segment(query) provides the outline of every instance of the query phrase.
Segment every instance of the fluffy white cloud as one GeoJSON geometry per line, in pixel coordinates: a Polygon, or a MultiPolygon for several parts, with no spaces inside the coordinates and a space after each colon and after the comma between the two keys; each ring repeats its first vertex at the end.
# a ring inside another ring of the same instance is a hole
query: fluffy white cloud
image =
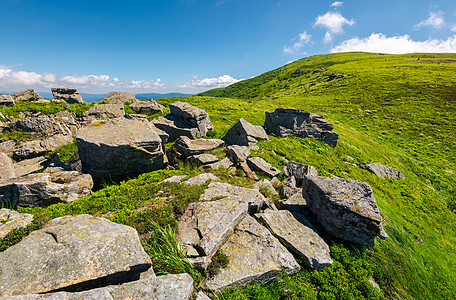
{"type": "Polygon", "coordinates": [[[450,29],[454,32],[456,32],[456,25],[453,25],[452,29],[450,29]]]}
{"type": "Polygon", "coordinates": [[[330,6],[331,7],[340,7],[342,6],[344,2],[342,1],[335,1],[337,2],[333,2],[330,6]]]}
{"type": "Polygon", "coordinates": [[[232,84],[237,82],[241,80],[237,79],[236,79],[228,75],[224,75],[214,78],[205,78],[200,80],[198,79],[186,83],[178,86],[181,88],[208,88],[225,87],[232,84]]]}
{"type": "MultiPolygon", "coordinates": [[[[305,44],[307,44],[311,43],[311,35],[304,31],[305,32],[299,34],[297,38],[291,40],[296,42],[291,46],[284,46],[283,51],[285,52],[283,53],[291,54],[299,52],[305,44]]],[[[303,54],[305,53],[300,53],[303,54]]]]}
{"type": "Polygon", "coordinates": [[[332,41],[334,35],[343,33],[343,26],[347,25],[352,27],[355,23],[354,19],[349,20],[344,17],[338,12],[333,12],[329,11],[324,15],[319,15],[314,22],[314,26],[324,27],[327,31],[325,35],[324,41],[327,43],[332,41]]]}
{"type": "Polygon", "coordinates": [[[395,54],[399,54],[419,52],[426,52],[447,53],[456,52],[456,35],[449,37],[445,40],[439,39],[429,39],[425,41],[415,41],[408,35],[397,36],[389,37],[381,33],[372,33],[368,38],[360,38],[356,37],[345,41],[341,43],[332,49],[331,52],[336,52],[359,51],[384,53],[395,54]]]}
{"type": "Polygon", "coordinates": [[[413,27],[416,31],[417,30],[423,27],[431,27],[437,29],[442,27],[445,23],[442,12],[430,12],[430,14],[429,18],[417,24],[413,27]]]}
{"type": "Polygon", "coordinates": [[[33,88],[37,89],[44,88],[49,88],[63,86],[70,87],[91,89],[106,88],[134,88],[141,89],[160,88],[164,87],[160,79],[148,81],[144,80],[134,81],[124,81],[118,78],[107,76],[109,75],[69,75],[61,76],[56,73],[40,73],[17,70],[10,66],[0,65],[0,87],[1,89],[10,91],[25,88],[33,88]]]}

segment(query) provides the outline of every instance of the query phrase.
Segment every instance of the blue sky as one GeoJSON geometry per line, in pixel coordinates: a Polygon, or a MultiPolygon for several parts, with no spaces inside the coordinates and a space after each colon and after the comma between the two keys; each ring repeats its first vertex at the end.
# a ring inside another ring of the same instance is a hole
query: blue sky
{"type": "Polygon", "coordinates": [[[196,0],[102,1],[0,0],[0,91],[15,91],[27,88],[45,91],[57,86],[77,87],[80,92],[103,93],[111,91],[152,92],[175,92],[194,93],[231,84],[238,80],[252,77],[290,62],[311,55],[347,51],[362,51],[392,53],[431,52],[456,52],[456,4],[454,0],[427,1],[411,0],[356,1],[254,0],[196,0]]]}

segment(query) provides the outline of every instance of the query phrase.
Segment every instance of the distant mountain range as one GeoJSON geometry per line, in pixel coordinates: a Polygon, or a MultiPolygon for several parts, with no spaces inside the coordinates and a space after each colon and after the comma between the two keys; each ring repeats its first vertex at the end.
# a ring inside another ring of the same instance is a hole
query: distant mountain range
{"type": "MultiPolygon", "coordinates": [[[[162,98],[181,97],[187,97],[192,95],[193,94],[171,93],[167,93],[163,94],[157,93],[139,93],[141,94],[136,94],[136,99],[158,99],[162,98]]],[[[96,94],[80,93],[82,98],[86,102],[97,102],[102,100],[106,97],[107,93],[105,94],[96,94]]],[[[53,99],[53,97],[52,93],[48,92],[36,92],[43,98],[53,99]]],[[[2,93],[14,95],[14,92],[0,92],[0,94],[4,94],[2,93]]]]}

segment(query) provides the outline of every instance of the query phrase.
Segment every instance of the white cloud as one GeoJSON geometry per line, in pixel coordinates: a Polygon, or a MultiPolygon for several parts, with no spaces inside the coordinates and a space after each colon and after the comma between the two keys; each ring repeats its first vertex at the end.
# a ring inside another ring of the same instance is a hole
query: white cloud
{"type": "Polygon", "coordinates": [[[454,32],[456,32],[456,25],[453,25],[454,26],[450,29],[454,32]]]}
{"type": "Polygon", "coordinates": [[[423,27],[427,27],[427,26],[431,27],[435,29],[441,28],[445,23],[442,12],[430,12],[430,14],[429,18],[417,24],[413,27],[416,31],[417,30],[423,27]]]}
{"type": "Polygon", "coordinates": [[[340,7],[342,6],[344,2],[342,1],[335,1],[337,2],[333,2],[330,6],[331,7],[340,7]]]}
{"type": "Polygon", "coordinates": [[[200,80],[198,79],[186,83],[178,86],[181,88],[208,88],[225,87],[232,84],[237,82],[241,80],[237,79],[236,79],[228,75],[224,75],[214,78],[205,78],[200,80]]]}
{"type": "MultiPolygon", "coordinates": [[[[305,32],[299,34],[297,38],[291,40],[296,42],[291,46],[284,46],[283,51],[288,54],[293,54],[299,52],[305,44],[307,44],[311,43],[311,35],[304,31],[305,32]]],[[[300,53],[303,54],[305,53],[300,53]]]]}
{"type": "Polygon", "coordinates": [[[118,78],[107,76],[109,75],[67,75],[61,76],[56,73],[39,73],[20,70],[15,70],[13,66],[0,65],[0,88],[8,91],[29,88],[39,89],[57,87],[71,87],[88,89],[111,88],[135,88],[140,89],[163,88],[165,84],[162,84],[160,79],[152,80],[148,81],[144,80],[132,81],[124,81],[118,78]]]}
{"type": "Polygon", "coordinates": [[[436,29],[441,28],[444,24],[445,26],[445,21],[443,18],[443,14],[440,10],[439,12],[431,12],[426,20],[422,21],[414,26],[413,25],[413,29],[417,30],[423,27],[424,27],[428,26],[436,29]]]}
{"type": "Polygon", "coordinates": [[[356,23],[353,19],[349,20],[344,17],[338,12],[328,12],[324,15],[319,15],[314,22],[314,26],[318,26],[327,29],[324,40],[327,43],[332,41],[334,35],[343,33],[343,26],[347,25],[352,26],[356,23]]]}
{"type": "Polygon", "coordinates": [[[356,37],[345,41],[341,43],[332,49],[331,52],[337,52],[358,51],[397,54],[420,52],[449,53],[456,52],[456,35],[449,37],[445,40],[439,39],[429,39],[425,41],[415,41],[408,35],[397,36],[389,37],[381,33],[372,33],[368,38],[360,38],[356,37]]]}

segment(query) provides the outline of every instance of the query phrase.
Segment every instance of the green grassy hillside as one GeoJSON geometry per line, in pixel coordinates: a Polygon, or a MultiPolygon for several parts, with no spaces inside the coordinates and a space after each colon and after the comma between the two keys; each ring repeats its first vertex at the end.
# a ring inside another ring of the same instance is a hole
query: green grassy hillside
{"type": "MultiPolygon", "coordinates": [[[[186,101],[207,111],[216,130],[210,136],[221,137],[241,117],[256,125],[263,125],[266,111],[273,111],[276,107],[297,108],[323,114],[335,126],[334,131],[340,135],[339,144],[334,148],[313,139],[291,137],[283,139],[272,137],[269,142],[259,142],[259,149],[254,154],[264,158],[277,167],[284,163],[283,157],[315,166],[320,175],[344,177],[364,181],[370,184],[384,220],[385,229],[389,237],[385,241],[377,240],[374,248],[366,249],[331,240],[331,253],[335,263],[319,272],[306,270],[293,277],[285,276],[266,286],[253,286],[240,290],[229,290],[213,298],[223,299],[374,299],[383,298],[366,280],[371,274],[387,298],[400,299],[456,299],[456,186],[456,84],[456,54],[430,54],[388,55],[357,53],[344,53],[309,57],[251,79],[242,81],[224,89],[212,90],[193,97],[158,99],[159,103],[166,105],[175,101],[186,101]],[[367,171],[347,163],[369,163],[376,162],[395,167],[405,175],[405,180],[382,179],[367,171]],[[335,73],[346,75],[330,80],[335,73]]],[[[198,283],[203,275],[187,264],[172,239],[172,229],[190,201],[196,200],[205,187],[186,188],[178,184],[158,184],[163,178],[177,174],[190,175],[204,171],[190,165],[176,171],[158,171],[142,175],[136,179],[110,186],[69,204],[57,204],[46,208],[26,209],[20,210],[35,214],[38,220],[46,220],[66,214],[90,213],[132,226],[138,230],[146,250],[152,258],[157,273],[189,272],[198,283]]],[[[234,174],[219,170],[216,174],[226,181],[244,186],[253,186],[251,182],[239,172],[234,174]]],[[[0,243],[0,250],[17,241],[25,232],[16,232],[0,243]]]]}

